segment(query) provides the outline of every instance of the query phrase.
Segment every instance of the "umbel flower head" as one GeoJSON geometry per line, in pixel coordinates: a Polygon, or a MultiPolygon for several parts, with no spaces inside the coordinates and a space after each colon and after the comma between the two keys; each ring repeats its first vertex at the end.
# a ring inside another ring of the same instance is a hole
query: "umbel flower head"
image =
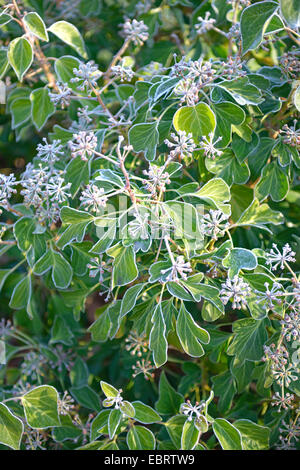
{"type": "Polygon", "coordinates": [[[59,156],[63,154],[63,150],[62,152],[63,147],[60,140],[53,140],[53,142],[52,143],[48,143],[47,139],[43,137],[42,141],[43,139],[44,144],[38,144],[37,149],[37,157],[40,157],[42,162],[43,161],[49,164],[49,165],[53,165],[55,162],[59,160],[59,156]]]}
{"type": "Polygon", "coordinates": [[[281,253],[275,243],[272,244],[272,249],[269,251],[268,256],[266,263],[266,264],[270,266],[272,270],[276,270],[279,265],[281,269],[284,269],[285,265],[285,263],[294,262],[296,261],[294,257],[296,254],[291,248],[289,244],[287,243],[285,244],[281,253]]]}
{"type": "Polygon", "coordinates": [[[97,139],[93,132],[80,131],[78,134],[73,134],[73,140],[69,141],[69,147],[71,151],[71,155],[74,159],[79,155],[82,160],[87,161],[88,159],[93,153],[97,145],[97,139]]]}
{"type": "Polygon", "coordinates": [[[229,216],[224,213],[219,209],[217,210],[210,210],[209,213],[204,215],[201,224],[201,229],[205,235],[212,237],[215,240],[217,240],[218,236],[224,236],[225,231],[230,225],[228,221],[229,216]]]}
{"type": "Polygon", "coordinates": [[[243,279],[238,277],[238,275],[234,275],[233,279],[227,278],[226,282],[222,284],[222,288],[220,292],[220,298],[225,306],[229,301],[232,301],[232,309],[240,309],[246,306],[248,297],[251,293],[251,289],[248,283],[246,283],[243,279]]]}
{"type": "Polygon", "coordinates": [[[204,18],[200,16],[196,19],[200,22],[194,25],[197,32],[197,34],[201,35],[209,31],[214,28],[214,24],[216,23],[216,19],[212,18],[210,18],[211,13],[208,11],[207,11],[204,18]]]}
{"type": "Polygon", "coordinates": [[[187,278],[187,274],[191,272],[192,272],[192,270],[190,262],[186,262],[184,258],[184,256],[180,255],[181,256],[177,256],[176,260],[172,260],[172,266],[169,268],[162,270],[161,273],[164,274],[168,273],[168,275],[166,279],[168,281],[173,281],[177,282],[179,279],[179,275],[182,279],[186,280],[187,278]]]}
{"type": "Polygon", "coordinates": [[[105,192],[104,188],[100,188],[94,184],[90,184],[88,185],[87,185],[86,189],[82,191],[80,198],[79,198],[86,211],[90,210],[89,209],[93,212],[98,212],[101,207],[105,207],[108,199],[104,194],[105,192]]]}
{"type": "Polygon", "coordinates": [[[170,152],[170,156],[172,159],[178,156],[187,157],[191,157],[193,152],[196,148],[196,145],[194,141],[191,133],[187,133],[184,131],[178,130],[176,135],[175,133],[171,133],[171,137],[174,141],[172,142],[166,138],[164,142],[169,148],[173,148],[170,152]]]}
{"type": "Polygon", "coordinates": [[[131,20],[127,19],[123,25],[122,36],[126,38],[124,39],[131,40],[134,44],[139,45],[137,44],[142,45],[148,38],[149,37],[148,28],[143,21],[138,21],[135,19],[131,20]]]}
{"type": "Polygon", "coordinates": [[[85,91],[83,90],[90,91],[97,86],[97,81],[103,75],[101,71],[99,71],[97,66],[95,65],[94,61],[90,61],[86,63],[81,62],[78,67],[73,69],[74,77],[69,80],[73,83],[78,83],[77,88],[81,91],[85,91]]]}
{"type": "Polygon", "coordinates": [[[209,158],[211,158],[214,160],[216,156],[221,156],[223,152],[219,149],[216,148],[216,144],[223,139],[221,138],[223,137],[218,137],[214,142],[213,139],[214,135],[211,131],[208,136],[209,137],[203,136],[201,141],[199,145],[199,148],[204,150],[204,155],[209,158]]]}
{"type": "Polygon", "coordinates": [[[4,207],[7,207],[8,203],[8,201],[12,195],[13,194],[17,192],[18,191],[14,188],[18,183],[13,173],[7,176],[1,173],[0,174],[0,205],[4,207]]]}
{"type": "Polygon", "coordinates": [[[72,89],[65,83],[61,84],[60,82],[57,82],[57,92],[53,92],[55,93],[49,91],[49,95],[50,99],[55,106],[60,105],[61,105],[62,110],[63,109],[68,106],[69,106],[71,98],[72,93],[72,89]]]}

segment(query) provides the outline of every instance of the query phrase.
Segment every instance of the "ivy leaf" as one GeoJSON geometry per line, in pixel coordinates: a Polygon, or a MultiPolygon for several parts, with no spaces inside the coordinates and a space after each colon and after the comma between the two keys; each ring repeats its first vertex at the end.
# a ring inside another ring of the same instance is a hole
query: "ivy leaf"
{"type": "Polygon", "coordinates": [[[219,397],[218,406],[218,410],[223,414],[227,412],[230,408],[232,404],[233,399],[236,392],[236,387],[234,378],[229,371],[223,373],[216,376],[212,377],[212,381],[214,386],[214,391],[215,395],[219,397]]]}
{"type": "Polygon", "coordinates": [[[259,201],[263,201],[266,197],[270,196],[274,202],[278,202],[284,199],[288,192],[289,188],[289,183],[287,175],[281,170],[276,161],[274,161],[269,164],[265,166],[262,172],[261,178],[255,187],[255,195],[259,201]]]}
{"type": "Polygon", "coordinates": [[[268,427],[262,426],[255,423],[247,419],[239,419],[234,422],[234,426],[240,433],[242,437],[243,450],[265,450],[269,448],[270,430],[268,427]]]}
{"type": "Polygon", "coordinates": [[[119,392],[116,388],[104,381],[101,381],[100,384],[102,391],[105,395],[107,398],[116,397],[117,397],[119,392]]]}
{"type": "Polygon", "coordinates": [[[121,422],[122,414],[120,410],[121,409],[114,409],[110,411],[110,412],[108,420],[108,424],[109,438],[112,439],[114,438],[115,434],[120,423],[121,422]]]}
{"type": "Polygon", "coordinates": [[[24,410],[26,420],[30,427],[40,429],[47,428],[53,426],[59,426],[60,422],[58,414],[58,393],[54,387],[47,385],[43,385],[35,388],[22,396],[22,403],[24,410]]]}
{"type": "Polygon", "coordinates": [[[15,287],[13,291],[9,305],[11,308],[16,309],[27,308],[28,312],[29,310],[29,305],[31,297],[32,291],[32,287],[31,276],[30,274],[26,276],[25,276],[15,287]]]}
{"type": "Polygon", "coordinates": [[[44,88],[35,89],[30,95],[31,105],[31,112],[32,120],[37,130],[40,131],[43,127],[47,121],[50,116],[55,112],[55,108],[49,97],[48,88],[44,86],[44,88]]]}
{"type": "Polygon", "coordinates": [[[255,198],[250,205],[241,215],[236,224],[240,226],[246,226],[248,225],[253,226],[262,227],[266,224],[271,224],[278,225],[283,222],[283,215],[279,212],[272,210],[267,203],[260,204],[257,198],[255,198]]]}
{"type": "Polygon", "coordinates": [[[167,351],[168,345],[165,334],[166,332],[166,325],[162,313],[161,304],[158,304],[155,309],[152,317],[151,321],[153,325],[150,333],[149,340],[149,348],[153,353],[153,360],[156,367],[158,368],[164,364],[167,360],[167,351]]]}
{"type": "Polygon", "coordinates": [[[56,251],[49,250],[37,261],[33,269],[35,274],[40,276],[44,274],[49,270],[52,269],[52,273],[51,277],[54,284],[58,289],[64,289],[68,287],[71,281],[73,273],[73,270],[71,266],[63,256],[62,254],[56,251]]]}
{"type": "Polygon", "coordinates": [[[193,193],[193,197],[194,196],[203,200],[211,205],[215,208],[223,209],[225,205],[224,203],[229,201],[231,196],[230,195],[230,189],[228,185],[225,181],[220,178],[212,178],[197,191],[193,193]]]}
{"type": "Polygon", "coordinates": [[[177,110],[174,116],[173,121],[174,128],[178,131],[180,130],[188,133],[192,133],[193,138],[195,142],[199,143],[203,135],[204,136],[208,136],[209,133],[214,132],[216,125],[216,119],[215,115],[211,109],[206,103],[201,102],[194,106],[184,106],[177,110]]]}
{"type": "Polygon", "coordinates": [[[9,64],[7,56],[7,50],[3,48],[0,48],[0,79],[4,76],[9,66],[9,64]]]}
{"type": "Polygon", "coordinates": [[[138,296],[143,288],[145,284],[137,284],[131,287],[126,291],[122,300],[121,309],[120,313],[121,317],[125,316],[128,313],[133,309],[136,303],[136,300],[138,296]]]}
{"type": "Polygon", "coordinates": [[[154,122],[152,123],[141,123],[133,125],[131,128],[128,135],[130,144],[132,145],[135,152],[144,152],[145,156],[147,160],[151,161],[155,159],[156,152],[156,148],[158,144],[159,134],[157,128],[158,122],[154,122]]]}
{"type": "Polygon", "coordinates": [[[240,270],[251,270],[257,268],[257,258],[250,250],[242,248],[232,248],[228,255],[224,258],[222,263],[224,267],[228,268],[228,276],[231,278],[239,274],[240,270]]]}
{"type": "Polygon", "coordinates": [[[136,279],[138,275],[138,272],[135,259],[135,254],[132,246],[125,247],[120,243],[117,244],[107,250],[108,255],[114,258],[112,280],[113,286],[120,286],[128,284],[136,279]]]}
{"type": "Polygon", "coordinates": [[[28,12],[23,19],[26,25],[30,32],[40,39],[47,42],[49,41],[48,35],[45,24],[41,17],[35,12],[28,12]]]}
{"type": "Polygon", "coordinates": [[[8,52],[7,56],[10,64],[14,70],[19,80],[22,81],[24,75],[30,67],[33,60],[33,53],[32,46],[26,38],[20,37],[22,38],[17,38],[11,41],[8,48],[8,52]]]}
{"type": "Polygon", "coordinates": [[[52,24],[47,30],[54,34],[60,39],[71,47],[80,55],[87,60],[87,54],[85,48],[84,42],[80,33],[78,29],[72,24],[66,21],[62,20],[52,24]]]}
{"type": "Polygon", "coordinates": [[[280,0],[280,9],[282,17],[284,18],[287,23],[292,29],[297,30],[300,26],[300,13],[299,4],[297,0],[280,0]]]}
{"type": "Polygon", "coordinates": [[[10,109],[12,117],[12,128],[15,129],[19,127],[30,119],[31,115],[31,103],[29,99],[25,98],[20,98],[12,101],[10,105],[10,109]]]}
{"type": "Polygon", "coordinates": [[[226,147],[229,143],[231,141],[232,125],[240,125],[245,119],[245,113],[242,108],[235,104],[227,101],[222,102],[214,104],[213,109],[215,113],[217,121],[216,123],[215,138],[222,137],[222,140],[216,145],[222,148],[226,147]]]}
{"type": "Polygon", "coordinates": [[[215,174],[219,177],[223,179],[230,187],[233,183],[238,184],[244,184],[248,181],[250,176],[250,172],[247,164],[244,162],[240,164],[236,158],[232,151],[227,149],[220,155],[215,157],[215,159],[206,158],[205,163],[206,167],[210,172],[215,174]]]}
{"type": "Polygon", "coordinates": [[[248,77],[242,77],[234,80],[225,80],[216,84],[216,86],[225,89],[235,100],[239,105],[254,104],[260,104],[263,100],[262,95],[259,89],[254,85],[250,83],[248,77]]]}
{"type": "Polygon", "coordinates": [[[24,428],[23,423],[19,418],[13,415],[13,414],[5,404],[0,403],[0,443],[5,445],[17,451],[20,447],[22,437],[24,428]]]}
{"type": "Polygon", "coordinates": [[[195,426],[194,421],[189,421],[187,418],[182,429],[181,444],[181,449],[184,450],[193,450],[197,444],[200,436],[200,430],[195,426]]]}
{"type": "Polygon", "coordinates": [[[183,427],[186,421],[186,416],[182,415],[176,415],[169,419],[165,424],[168,433],[176,449],[180,449],[181,447],[181,440],[183,427]]]}
{"type": "Polygon", "coordinates": [[[210,339],[209,333],[204,329],[199,326],[194,320],[190,313],[185,308],[184,304],[182,304],[179,313],[176,324],[176,331],[180,341],[182,347],[186,353],[193,357],[201,357],[204,353],[201,343],[208,344],[210,339]]]}
{"type": "Polygon", "coordinates": [[[216,418],[213,423],[213,431],[221,446],[225,450],[243,450],[242,443],[241,434],[231,423],[226,420],[222,418],[216,418]]]}
{"type": "Polygon", "coordinates": [[[65,206],[61,210],[61,217],[63,225],[66,224],[70,224],[63,232],[57,242],[57,248],[63,249],[69,244],[74,241],[78,242],[82,242],[88,225],[95,218],[86,212],[78,210],[65,206]]]}
{"type": "MultiPolygon", "coordinates": [[[[76,57],[70,56],[62,56],[55,61],[54,68],[57,75],[61,83],[66,83],[71,89],[76,90],[77,90],[77,84],[72,82],[71,83],[71,78],[74,78],[73,68],[78,68],[80,61],[76,57]]],[[[67,139],[70,140],[71,136],[67,139]]]]}
{"type": "Polygon", "coordinates": [[[241,319],[234,322],[233,327],[234,338],[227,350],[228,355],[234,355],[242,363],[246,360],[253,361],[260,360],[263,355],[263,346],[267,340],[268,336],[266,329],[266,320],[256,320],[252,318],[244,318],[246,319],[241,319]]]}
{"type": "Polygon", "coordinates": [[[131,403],[134,408],[135,412],[134,416],[134,420],[139,422],[143,424],[150,424],[159,422],[163,419],[157,414],[155,410],[149,406],[144,404],[140,401],[135,401],[131,403]]]}
{"type": "Polygon", "coordinates": [[[155,450],[155,437],[153,433],[148,429],[142,426],[134,426],[130,428],[127,434],[126,441],[127,445],[130,450],[155,450]]]}
{"type": "Polygon", "coordinates": [[[248,51],[257,48],[260,44],[269,22],[276,11],[278,7],[278,4],[272,1],[262,1],[248,7],[244,9],[241,15],[241,31],[242,39],[243,55],[248,51]]]}
{"type": "Polygon", "coordinates": [[[82,385],[78,387],[74,387],[70,388],[70,391],[75,400],[80,404],[86,408],[91,409],[96,411],[100,411],[100,403],[98,395],[92,388],[87,385],[82,385]]]}
{"type": "Polygon", "coordinates": [[[179,393],[171,386],[166,377],[165,372],[162,372],[160,377],[159,388],[159,400],[155,403],[155,407],[158,412],[162,414],[169,415],[174,415],[178,413],[180,408],[181,403],[183,403],[184,399],[183,395],[179,393]]]}
{"type": "Polygon", "coordinates": [[[65,180],[67,183],[71,182],[71,193],[73,198],[75,197],[78,191],[82,185],[87,185],[89,181],[90,175],[91,160],[83,161],[80,156],[78,156],[71,160],[68,164],[66,170],[65,176],[65,180]]]}

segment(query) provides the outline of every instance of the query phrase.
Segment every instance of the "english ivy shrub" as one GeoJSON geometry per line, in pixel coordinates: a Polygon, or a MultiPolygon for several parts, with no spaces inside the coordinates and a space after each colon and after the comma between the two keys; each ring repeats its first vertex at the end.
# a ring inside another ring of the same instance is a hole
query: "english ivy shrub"
{"type": "Polygon", "coordinates": [[[297,125],[299,107],[299,10],[295,1],[210,0],[200,3],[196,0],[94,1],[2,1],[0,65],[2,106],[1,110],[0,235],[1,272],[0,375],[0,448],[43,449],[224,450],[292,449],[298,446],[299,425],[300,227],[299,219],[300,135],[297,125]]]}

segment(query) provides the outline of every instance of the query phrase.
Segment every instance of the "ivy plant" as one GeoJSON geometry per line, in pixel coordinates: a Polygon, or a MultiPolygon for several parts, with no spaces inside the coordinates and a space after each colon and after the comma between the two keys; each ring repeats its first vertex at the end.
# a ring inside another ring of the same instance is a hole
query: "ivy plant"
{"type": "Polygon", "coordinates": [[[0,286],[1,292],[0,351],[0,448],[64,450],[258,450],[299,448],[300,242],[300,133],[297,120],[300,108],[300,8],[295,0],[252,1],[248,0],[188,0],[104,1],[2,0],[0,14],[0,87],[1,97],[0,164],[0,286]]]}

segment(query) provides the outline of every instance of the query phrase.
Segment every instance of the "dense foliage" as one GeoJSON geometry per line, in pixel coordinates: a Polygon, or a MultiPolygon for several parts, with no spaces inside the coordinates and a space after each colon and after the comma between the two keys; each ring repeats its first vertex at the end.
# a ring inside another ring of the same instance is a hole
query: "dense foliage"
{"type": "Polygon", "coordinates": [[[13,0],[1,0],[0,21],[1,126],[0,131],[0,256],[1,319],[0,324],[0,444],[1,449],[199,449],[291,449],[299,446],[300,242],[300,130],[296,129],[300,100],[299,72],[300,14],[297,1],[198,0],[13,0]]]}

